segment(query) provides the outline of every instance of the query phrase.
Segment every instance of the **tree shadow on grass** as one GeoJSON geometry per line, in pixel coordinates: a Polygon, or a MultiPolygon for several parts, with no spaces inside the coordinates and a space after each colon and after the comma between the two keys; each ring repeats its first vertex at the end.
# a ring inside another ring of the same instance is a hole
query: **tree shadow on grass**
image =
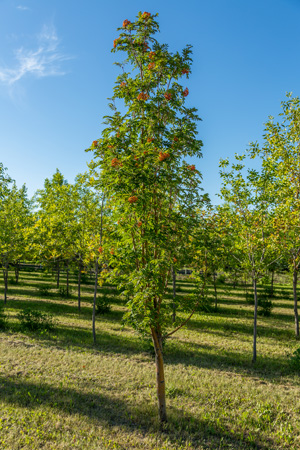
{"type": "Polygon", "coordinates": [[[258,345],[258,352],[257,361],[254,365],[252,362],[252,349],[250,345],[248,352],[237,352],[228,350],[217,353],[213,346],[203,346],[202,344],[190,343],[186,343],[179,345],[173,344],[168,347],[165,356],[166,363],[174,365],[181,364],[202,368],[230,372],[239,373],[248,378],[257,378],[274,382],[280,382],[282,376],[291,375],[291,370],[288,358],[268,356],[259,354],[259,342],[258,345]]]}
{"type": "MultiPolygon", "coordinates": [[[[197,320],[197,318],[193,318],[187,323],[186,328],[192,330],[196,330],[200,333],[209,333],[216,332],[220,334],[228,335],[238,333],[243,336],[253,336],[253,324],[249,323],[234,321],[229,321],[233,314],[221,314],[219,312],[212,315],[206,323],[204,320],[197,320]],[[221,320],[225,318],[230,319],[227,321],[221,320]]],[[[272,325],[275,324],[273,318],[258,318],[257,332],[259,337],[265,337],[274,340],[293,340],[294,338],[293,318],[289,316],[291,323],[291,328],[287,329],[273,328],[272,325]],[[267,326],[263,323],[267,320],[269,320],[270,325],[267,326]]],[[[253,312],[252,314],[244,317],[251,319],[253,318],[253,312]]],[[[237,318],[237,313],[233,315],[237,318]]]]}
{"type": "Polygon", "coordinates": [[[245,439],[244,433],[234,434],[227,426],[217,423],[212,419],[201,419],[173,407],[169,409],[169,421],[162,431],[159,427],[157,417],[154,408],[149,413],[149,406],[145,407],[145,401],[141,404],[132,406],[121,399],[103,392],[99,393],[85,391],[64,386],[58,387],[44,383],[34,383],[14,377],[5,378],[0,376],[0,400],[6,404],[16,406],[30,410],[45,406],[64,414],[84,416],[90,418],[94,423],[107,428],[119,426],[128,434],[138,431],[139,435],[155,434],[162,445],[169,440],[174,444],[186,445],[190,442],[189,448],[196,449],[205,443],[206,450],[224,449],[249,450],[255,448],[262,450],[269,450],[277,448],[270,445],[266,446],[262,443],[248,443],[245,439]]]}

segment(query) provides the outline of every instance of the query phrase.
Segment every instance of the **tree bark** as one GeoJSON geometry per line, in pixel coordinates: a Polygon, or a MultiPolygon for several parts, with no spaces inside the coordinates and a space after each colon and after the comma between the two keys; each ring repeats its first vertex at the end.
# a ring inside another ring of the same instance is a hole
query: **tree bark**
{"type": "Polygon", "coordinates": [[[81,308],[81,271],[82,267],[81,262],[80,260],[79,265],[78,282],[78,310],[80,314],[81,308]]]}
{"type": "Polygon", "coordinates": [[[67,299],[69,296],[69,263],[67,260],[66,267],[66,293],[67,299]]]}
{"type": "Polygon", "coordinates": [[[57,289],[59,288],[60,274],[60,265],[58,260],[57,265],[57,289]]]}
{"type": "Polygon", "coordinates": [[[255,363],[256,361],[257,353],[256,349],[257,333],[257,313],[258,305],[257,288],[257,284],[256,277],[254,274],[253,278],[254,298],[254,320],[253,339],[253,354],[252,363],[255,363]]]}
{"type": "Polygon", "coordinates": [[[93,311],[92,320],[93,338],[93,343],[96,344],[96,333],[95,328],[96,310],[96,298],[97,294],[98,278],[99,267],[98,258],[96,262],[95,279],[94,291],[93,304],[93,311]]]}
{"type": "Polygon", "coordinates": [[[172,272],[173,290],[173,312],[172,319],[173,323],[175,323],[176,317],[176,273],[174,267],[172,267],[172,272]]]}
{"type": "Polygon", "coordinates": [[[217,306],[218,300],[217,295],[216,280],[216,275],[214,270],[213,272],[213,283],[214,287],[215,301],[215,311],[217,311],[217,306]]]}
{"type": "Polygon", "coordinates": [[[3,269],[4,285],[4,304],[8,303],[7,302],[7,298],[8,282],[8,263],[6,263],[3,269]]]}
{"type": "Polygon", "coordinates": [[[298,304],[297,297],[297,279],[298,275],[297,270],[298,269],[294,268],[293,273],[293,290],[294,308],[295,326],[295,334],[298,339],[299,335],[299,324],[298,311],[298,307],[297,302],[298,304]]]}
{"type": "Polygon", "coordinates": [[[15,268],[15,276],[16,284],[18,284],[19,278],[19,261],[16,261],[15,268]]]}
{"type": "Polygon", "coordinates": [[[274,270],[272,270],[271,275],[271,290],[270,295],[273,296],[274,290],[274,270]]]}
{"type": "Polygon", "coordinates": [[[156,330],[152,328],[151,330],[152,338],[153,343],[155,352],[156,376],[157,396],[158,400],[159,414],[160,423],[161,425],[167,421],[166,407],[165,390],[164,364],[163,358],[162,343],[162,337],[160,333],[156,330]]]}

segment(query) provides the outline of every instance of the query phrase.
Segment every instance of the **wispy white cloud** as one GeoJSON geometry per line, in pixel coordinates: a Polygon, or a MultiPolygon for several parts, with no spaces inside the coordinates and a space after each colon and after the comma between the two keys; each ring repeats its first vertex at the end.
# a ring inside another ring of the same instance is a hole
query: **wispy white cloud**
{"type": "Polygon", "coordinates": [[[0,83],[6,84],[11,86],[27,75],[31,75],[38,78],[50,76],[56,76],[65,74],[61,67],[61,62],[72,58],[60,52],[59,47],[59,40],[54,27],[45,25],[40,33],[37,37],[36,49],[30,49],[22,47],[16,50],[15,51],[15,63],[14,67],[0,67],[0,83]]]}
{"type": "Polygon", "coordinates": [[[30,9],[29,7],[21,5],[19,5],[18,4],[17,9],[24,11],[26,11],[30,9]]]}

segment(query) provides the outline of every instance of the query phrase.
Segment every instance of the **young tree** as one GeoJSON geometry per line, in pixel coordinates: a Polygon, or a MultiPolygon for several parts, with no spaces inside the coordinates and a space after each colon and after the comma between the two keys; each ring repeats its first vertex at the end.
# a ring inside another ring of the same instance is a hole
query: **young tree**
{"type": "MultiPolygon", "coordinates": [[[[3,184],[0,188],[1,192],[0,217],[0,263],[2,267],[4,280],[4,304],[7,300],[8,278],[8,274],[9,266],[15,266],[16,282],[18,282],[18,270],[20,258],[23,258],[27,250],[27,242],[28,230],[31,225],[31,206],[27,196],[26,187],[24,186],[19,190],[14,182],[11,187],[9,185],[10,179],[2,177],[3,184]]],[[[4,174],[0,171],[0,177],[4,174]]]]}
{"type": "Polygon", "coordinates": [[[231,238],[226,240],[230,251],[238,266],[251,276],[253,285],[254,299],[253,355],[252,362],[255,363],[257,355],[257,317],[258,305],[257,282],[264,275],[267,268],[275,262],[278,257],[276,250],[276,243],[272,226],[272,201],[268,187],[268,175],[263,171],[249,170],[245,176],[244,172],[245,166],[242,161],[245,161],[245,155],[240,156],[236,155],[236,164],[232,165],[231,169],[228,173],[226,169],[229,165],[228,160],[222,160],[220,164],[222,169],[221,174],[223,181],[220,197],[227,203],[219,207],[219,211],[221,218],[223,215],[223,222],[226,233],[231,238]]]}
{"type": "MultiPolygon", "coordinates": [[[[155,14],[139,13],[135,22],[124,20],[119,36],[114,42],[113,52],[122,51],[128,54],[125,62],[118,64],[124,71],[117,79],[111,103],[112,115],[104,117],[107,127],[103,130],[101,139],[94,141],[92,147],[95,156],[93,166],[101,169],[98,185],[107,198],[107,207],[111,209],[113,226],[111,235],[115,245],[104,244],[99,259],[109,260],[112,272],[128,300],[127,319],[135,328],[151,336],[155,352],[157,389],[160,421],[166,422],[165,384],[163,354],[163,341],[183,325],[187,319],[182,317],[182,324],[178,315],[172,331],[173,301],[167,300],[165,294],[174,263],[181,263],[180,246],[187,240],[194,220],[193,211],[202,201],[199,193],[200,175],[196,168],[182,159],[187,156],[201,156],[201,141],[196,138],[197,133],[196,124],[199,119],[194,108],[185,105],[189,90],[178,82],[183,77],[189,77],[191,64],[191,46],[187,46],[182,52],[173,54],[168,51],[168,46],[159,44],[153,36],[159,29],[155,14]],[[118,111],[116,102],[119,98],[124,100],[124,108],[118,111]],[[131,72],[125,71],[126,65],[131,66],[131,72]]],[[[196,293],[186,306],[191,315],[197,299],[196,293]]]]}
{"type": "Polygon", "coordinates": [[[277,122],[271,116],[265,126],[264,137],[264,141],[261,149],[257,143],[252,144],[252,154],[261,158],[263,167],[269,178],[269,188],[276,203],[276,218],[274,222],[277,236],[278,236],[278,249],[281,253],[284,259],[288,261],[293,277],[293,294],[294,302],[295,334],[299,338],[299,324],[298,309],[297,286],[298,276],[300,265],[300,161],[300,101],[298,97],[292,98],[291,94],[288,93],[286,102],[282,102],[281,122],[277,122]]]}
{"type": "Polygon", "coordinates": [[[35,222],[37,256],[38,260],[42,258],[46,261],[56,265],[57,273],[57,288],[59,285],[60,271],[62,267],[66,268],[67,281],[66,286],[66,294],[69,295],[69,277],[70,263],[74,260],[76,253],[76,241],[77,233],[76,210],[74,191],[74,187],[66,181],[58,170],[51,179],[45,179],[44,190],[39,190],[36,195],[37,204],[39,209],[36,213],[36,224],[35,222]]]}

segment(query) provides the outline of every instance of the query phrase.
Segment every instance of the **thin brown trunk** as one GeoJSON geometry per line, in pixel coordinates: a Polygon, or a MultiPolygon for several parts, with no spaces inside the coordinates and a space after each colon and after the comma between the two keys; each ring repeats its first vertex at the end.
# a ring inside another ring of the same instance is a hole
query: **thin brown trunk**
{"type": "Polygon", "coordinates": [[[173,290],[173,303],[172,308],[173,306],[173,312],[172,319],[173,323],[175,322],[176,318],[176,273],[174,267],[172,267],[172,272],[173,290]]]}
{"type": "Polygon", "coordinates": [[[4,304],[8,303],[7,302],[7,298],[8,282],[8,264],[6,263],[4,268],[3,269],[4,285],[4,304]]]}
{"type": "Polygon", "coordinates": [[[214,286],[215,302],[215,311],[217,311],[217,306],[218,300],[217,295],[216,280],[216,275],[214,271],[213,273],[213,282],[214,286]]]}
{"type": "Polygon", "coordinates": [[[256,349],[257,333],[257,311],[258,307],[257,288],[257,283],[255,273],[253,276],[254,300],[254,320],[253,339],[253,356],[252,363],[255,363],[256,361],[257,353],[256,349]]]}
{"type": "Polygon", "coordinates": [[[57,289],[59,288],[60,276],[60,265],[58,260],[57,265],[57,289]]]}
{"type": "Polygon", "coordinates": [[[153,343],[155,352],[156,376],[157,393],[159,412],[159,417],[161,425],[167,421],[165,392],[164,362],[163,359],[162,342],[162,338],[161,334],[156,331],[153,327],[151,330],[152,338],[153,343]]]}
{"type": "Polygon", "coordinates": [[[81,271],[82,267],[81,262],[79,262],[79,266],[78,281],[78,310],[80,314],[81,308],[81,271]]]}
{"type": "Polygon", "coordinates": [[[66,289],[66,295],[68,299],[69,295],[69,262],[67,262],[66,267],[66,279],[67,277],[66,282],[67,282],[66,289]]]}
{"type": "Polygon", "coordinates": [[[96,333],[95,328],[96,310],[96,299],[97,295],[98,277],[99,267],[98,258],[96,262],[95,277],[94,293],[93,302],[93,311],[92,320],[93,338],[93,343],[96,344],[96,333]]]}
{"type": "Polygon", "coordinates": [[[19,278],[19,261],[17,261],[15,265],[15,278],[16,284],[18,284],[19,278]]]}
{"type": "Polygon", "coordinates": [[[293,275],[293,289],[294,307],[295,326],[295,333],[296,337],[299,337],[299,324],[298,311],[298,307],[297,302],[298,304],[297,297],[297,278],[298,276],[297,269],[294,268],[293,275]]]}
{"type": "Polygon", "coordinates": [[[271,273],[271,290],[270,295],[273,296],[274,288],[274,269],[271,273]]]}

